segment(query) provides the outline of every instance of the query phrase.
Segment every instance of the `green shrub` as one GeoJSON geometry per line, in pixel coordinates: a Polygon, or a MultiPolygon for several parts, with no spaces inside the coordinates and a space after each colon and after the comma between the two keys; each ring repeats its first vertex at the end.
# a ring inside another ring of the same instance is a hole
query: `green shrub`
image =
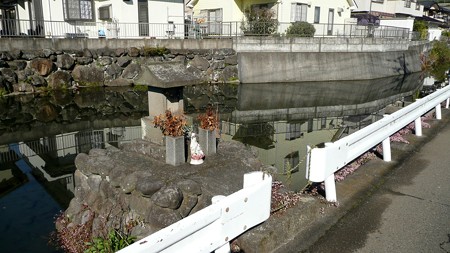
{"type": "Polygon", "coordinates": [[[102,238],[100,237],[93,239],[93,241],[85,244],[89,247],[84,253],[112,253],[124,248],[133,243],[137,239],[131,236],[125,235],[117,230],[113,230],[108,234],[107,238],[102,238]]]}
{"type": "Polygon", "coordinates": [[[419,34],[420,39],[427,39],[428,31],[428,25],[425,21],[421,20],[415,20],[413,26],[413,31],[418,32],[419,34]]]}
{"type": "Polygon", "coordinates": [[[265,8],[254,11],[246,11],[245,14],[246,20],[241,22],[241,29],[245,35],[267,35],[274,34],[277,30],[278,25],[278,21],[274,17],[274,13],[272,10],[265,8]]]}
{"type": "Polygon", "coordinates": [[[449,69],[450,67],[450,49],[448,45],[445,41],[434,41],[433,43],[433,47],[430,52],[429,55],[429,59],[431,63],[431,73],[435,78],[435,79],[439,81],[443,81],[445,78],[445,71],[449,69]]]}
{"type": "Polygon", "coordinates": [[[163,47],[143,47],[143,52],[144,56],[151,56],[149,57],[156,56],[163,56],[165,54],[171,53],[170,52],[167,48],[163,47]]]}
{"type": "Polygon", "coordinates": [[[295,22],[287,29],[286,33],[288,37],[313,37],[315,33],[315,29],[313,25],[309,23],[305,22],[295,22]]]}

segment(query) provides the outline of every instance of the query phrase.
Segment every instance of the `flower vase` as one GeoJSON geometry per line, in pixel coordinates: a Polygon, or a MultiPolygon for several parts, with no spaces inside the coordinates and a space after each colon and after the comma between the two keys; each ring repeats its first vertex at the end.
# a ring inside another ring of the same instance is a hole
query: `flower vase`
{"type": "Polygon", "coordinates": [[[177,166],[185,163],[185,143],[184,136],[179,136],[175,137],[171,136],[165,136],[166,154],[166,163],[175,166],[177,166]]]}
{"type": "Polygon", "coordinates": [[[216,152],[216,139],[215,130],[208,130],[200,128],[199,129],[199,141],[201,148],[202,146],[203,151],[206,156],[217,153],[216,152]]]}

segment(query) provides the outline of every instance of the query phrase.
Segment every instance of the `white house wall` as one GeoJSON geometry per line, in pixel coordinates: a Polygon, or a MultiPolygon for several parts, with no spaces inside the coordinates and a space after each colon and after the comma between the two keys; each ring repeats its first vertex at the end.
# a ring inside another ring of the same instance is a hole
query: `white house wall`
{"type": "Polygon", "coordinates": [[[414,18],[406,18],[404,19],[395,18],[391,19],[380,19],[380,24],[381,26],[385,26],[398,27],[410,29],[408,30],[411,31],[413,30],[414,18]]]}
{"type": "Polygon", "coordinates": [[[416,3],[411,1],[411,7],[406,9],[405,5],[405,1],[401,0],[386,0],[382,3],[372,2],[370,5],[370,1],[366,0],[355,0],[358,7],[354,12],[378,12],[392,14],[400,13],[412,16],[418,17],[422,16],[423,12],[423,7],[421,4],[418,10],[416,10],[416,3]]]}
{"type": "Polygon", "coordinates": [[[199,0],[193,9],[193,18],[206,18],[201,14],[201,10],[205,10],[222,9],[222,16],[224,22],[234,22],[241,21],[243,17],[243,14],[238,5],[241,1],[227,0],[199,0]]]}

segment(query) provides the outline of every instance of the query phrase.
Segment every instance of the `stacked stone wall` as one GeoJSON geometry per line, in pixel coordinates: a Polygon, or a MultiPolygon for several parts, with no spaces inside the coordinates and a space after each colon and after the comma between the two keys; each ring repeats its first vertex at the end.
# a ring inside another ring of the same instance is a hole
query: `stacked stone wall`
{"type": "Polygon", "coordinates": [[[188,70],[206,82],[227,82],[236,80],[238,76],[236,51],[229,49],[206,49],[186,50],[182,49],[164,50],[157,48],[140,48],[133,47],[129,48],[84,50],[69,50],[63,51],[46,49],[40,50],[16,50],[0,52],[0,89],[4,89],[3,93],[24,92],[35,92],[42,88],[61,89],[83,86],[128,86],[135,85],[134,79],[141,73],[141,65],[157,62],[168,62],[172,61],[183,62],[188,70]],[[150,54],[155,51],[165,53],[150,54]]]}

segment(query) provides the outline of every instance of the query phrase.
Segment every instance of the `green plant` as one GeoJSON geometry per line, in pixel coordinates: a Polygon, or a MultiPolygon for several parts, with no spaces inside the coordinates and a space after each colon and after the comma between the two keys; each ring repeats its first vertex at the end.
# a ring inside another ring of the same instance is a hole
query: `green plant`
{"type": "Polygon", "coordinates": [[[198,115],[197,119],[199,120],[200,126],[202,129],[211,130],[216,130],[214,129],[218,128],[218,114],[214,110],[211,105],[208,105],[208,106],[205,113],[198,115]]]}
{"type": "Polygon", "coordinates": [[[267,35],[275,33],[278,25],[278,21],[274,17],[274,13],[272,10],[265,8],[254,11],[246,11],[245,14],[246,20],[241,22],[241,29],[245,34],[250,35],[267,35]]]}
{"type": "Polygon", "coordinates": [[[446,39],[450,38],[450,31],[448,30],[442,31],[442,35],[441,33],[442,36],[448,38],[446,39]]]}
{"type": "Polygon", "coordinates": [[[446,42],[444,41],[436,41],[433,43],[433,47],[431,50],[429,54],[429,56],[431,60],[431,73],[435,78],[435,79],[439,81],[443,81],[445,78],[445,71],[449,69],[450,67],[450,49],[446,42]]]}
{"type": "Polygon", "coordinates": [[[315,29],[313,25],[309,23],[305,22],[296,22],[290,25],[286,31],[286,35],[289,37],[313,37],[315,33],[315,29]]]}
{"type": "Polygon", "coordinates": [[[146,56],[162,56],[165,54],[171,53],[170,52],[167,48],[163,47],[143,47],[143,55],[146,56]]]}
{"type": "Polygon", "coordinates": [[[134,91],[141,91],[145,92],[143,91],[148,91],[148,86],[144,85],[141,85],[137,84],[139,85],[134,85],[133,88],[134,91]]]}
{"type": "Polygon", "coordinates": [[[1,88],[0,89],[0,97],[2,97],[6,95],[7,94],[9,93],[5,90],[7,89],[1,88]]]}
{"type": "Polygon", "coordinates": [[[105,239],[100,237],[94,238],[91,242],[85,243],[89,248],[84,251],[84,253],[112,253],[124,248],[133,243],[136,239],[136,237],[125,234],[117,230],[111,230],[105,239]]]}
{"type": "Polygon", "coordinates": [[[176,137],[179,136],[183,136],[185,127],[188,124],[184,115],[173,115],[171,111],[167,110],[166,111],[165,113],[154,117],[153,123],[155,128],[157,127],[161,129],[163,135],[168,136],[172,136],[176,137]]]}
{"type": "Polygon", "coordinates": [[[423,39],[427,39],[428,31],[428,25],[425,21],[421,20],[415,20],[413,26],[413,31],[418,32],[419,34],[419,38],[423,40],[423,39]]]}

